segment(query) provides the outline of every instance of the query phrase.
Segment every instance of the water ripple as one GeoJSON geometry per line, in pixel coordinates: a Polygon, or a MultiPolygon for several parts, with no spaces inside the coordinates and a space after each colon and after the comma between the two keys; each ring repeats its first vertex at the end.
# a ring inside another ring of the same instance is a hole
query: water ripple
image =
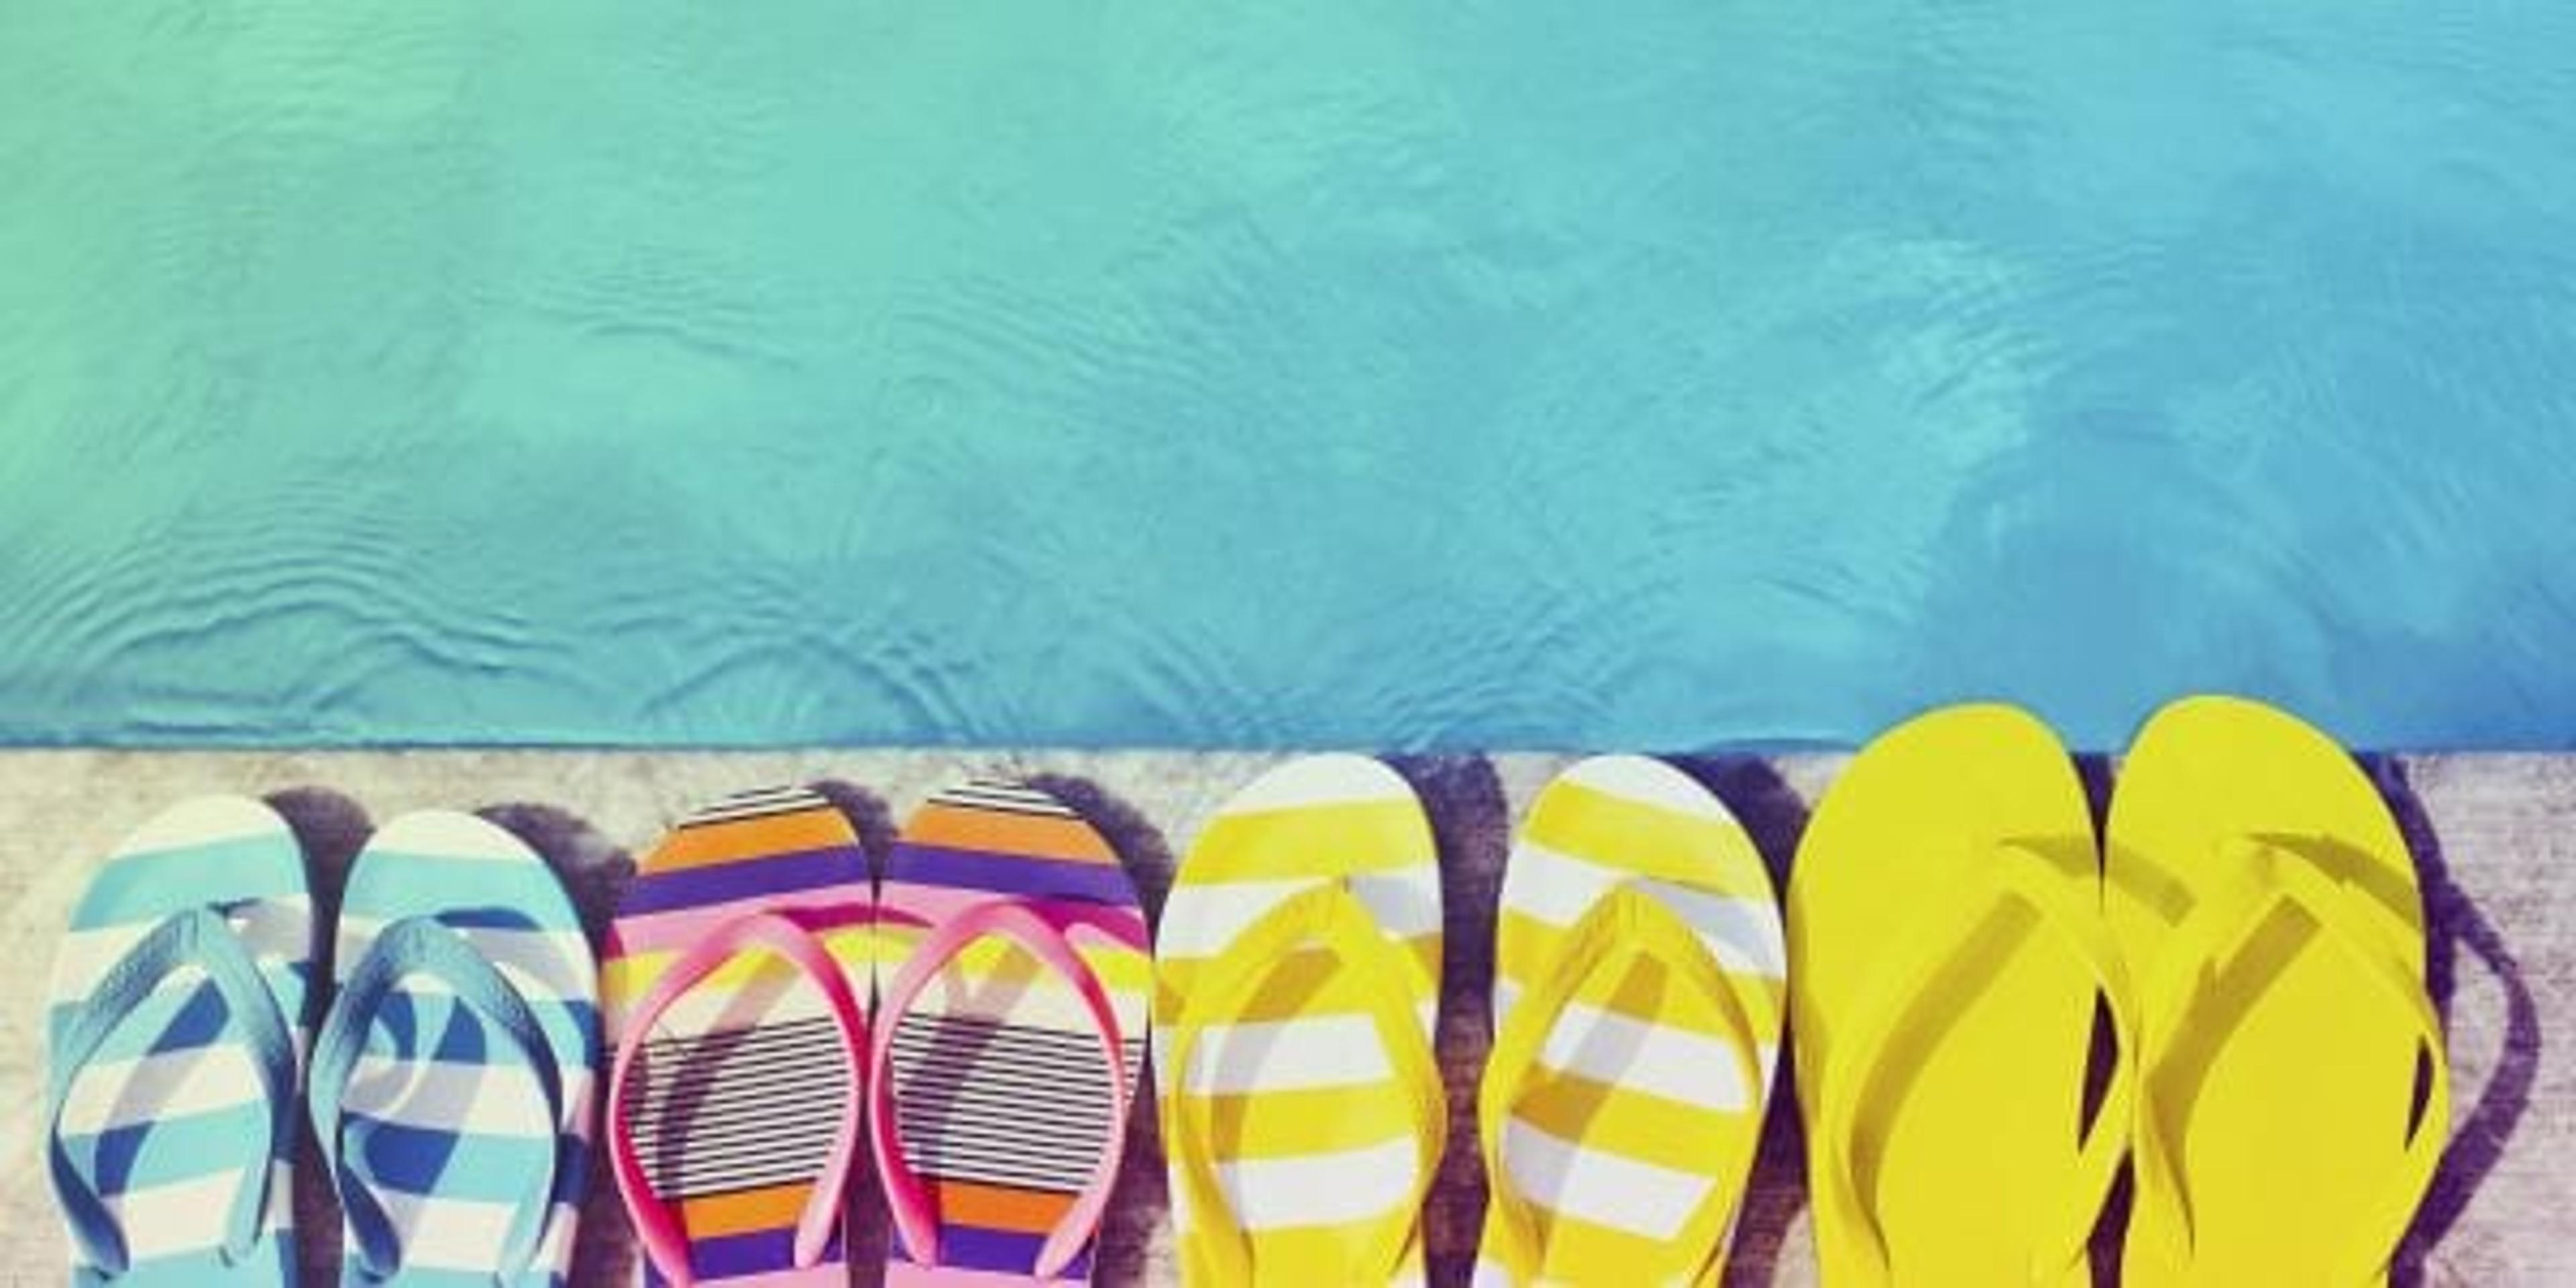
{"type": "Polygon", "coordinates": [[[2064,4],[1632,5],[1615,24],[1567,3],[1411,9],[1344,0],[1248,14],[1122,3],[1032,14],[791,3],[760,19],[657,0],[546,5],[22,0],[0,17],[0,740],[847,742],[1699,746],[1746,738],[1856,738],[1923,703],[2019,697],[2098,747],[2174,691],[2234,687],[2293,703],[2365,744],[2564,746],[2576,728],[2576,591],[2576,74],[2576,10],[2548,5],[2064,4]]]}

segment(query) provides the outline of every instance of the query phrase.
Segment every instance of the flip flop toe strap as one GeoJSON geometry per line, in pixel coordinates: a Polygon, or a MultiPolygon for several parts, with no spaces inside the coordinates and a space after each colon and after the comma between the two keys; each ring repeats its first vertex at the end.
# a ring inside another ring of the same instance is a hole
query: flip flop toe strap
{"type": "Polygon", "coordinates": [[[763,910],[733,917],[699,939],[659,975],[628,1017],[611,1067],[607,1128],[610,1163],[645,1256],[665,1282],[681,1288],[696,1282],[686,1230],[667,1204],[657,1196],[639,1158],[631,1127],[627,1099],[637,1060],[650,1033],[677,999],[739,954],[756,947],[776,954],[822,993],[840,1043],[848,1088],[842,1116],[796,1227],[791,1257],[797,1270],[818,1265],[840,1220],[848,1179],[856,1156],[866,1019],[842,967],[826,946],[790,915],[763,910]]]}
{"type": "Polygon", "coordinates": [[[905,1252],[917,1265],[939,1264],[937,1211],[928,1190],[903,1153],[892,1066],[896,1034],[923,992],[971,943],[988,938],[1005,940],[1021,948],[1073,988],[1091,1021],[1109,1077],[1113,1105],[1100,1157],[1087,1184],[1042,1244],[1033,1269],[1036,1279],[1053,1279],[1080,1254],[1100,1222],[1120,1168],[1130,1111],[1130,1096],[1120,1024],[1104,985],[1053,921],[1023,900],[1001,897],[972,905],[941,922],[916,948],[884,996],[869,1059],[870,1145],[905,1252]]]}
{"type": "Polygon", "coordinates": [[[1248,1236],[1227,1198],[1211,1138],[1214,1128],[1208,1097],[1191,1094],[1191,1072],[1209,1030],[1235,1021],[1266,982],[1305,945],[1318,945],[1339,959],[1357,987],[1392,1069],[1392,1077],[1413,1113],[1414,1174],[1409,1193],[1388,1210],[1340,1281],[1354,1284],[1396,1281],[1415,1243],[1420,1207],[1431,1185],[1446,1138],[1445,1094],[1434,1055],[1411,997],[1398,983],[1416,968],[1382,932],[1369,908],[1339,879],[1289,897],[1237,935],[1193,988],[1170,1032],[1173,1090],[1164,1098],[1164,1131],[1191,1216],[1191,1241],[1209,1263],[1210,1282],[1245,1285],[1263,1283],[1248,1236]]]}
{"type": "Polygon", "coordinates": [[[227,1217],[219,1257],[227,1266],[250,1259],[263,1239],[274,1157],[294,1133],[297,1053],[289,1022],[226,918],[211,907],[199,907],[166,917],[113,964],[77,1011],[62,1042],[56,1047],[47,1103],[49,1180],[85,1262],[112,1278],[130,1269],[127,1243],[113,1208],[72,1158],[64,1140],[63,1115],[76,1081],[95,1059],[112,1033],[177,972],[192,967],[205,974],[228,1009],[233,1027],[247,1049],[267,1107],[266,1137],[248,1156],[227,1217]]]}
{"type": "MultiPolygon", "coordinates": [[[[359,1269],[372,1279],[389,1278],[400,1270],[402,1251],[396,1226],[370,1183],[345,1156],[349,1121],[343,1101],[380,1012],[408,977],[422,976],[442,984],[527,1069],[540,1094],[549,1135],[562,1131],[562,1082],[554,1054],[539,1021],[520,992],[458,932],[431,916],[412,916],[388,924],[344,982],[316,1041],[309,1094],[310,1115],[320,1149],[353,1238],[359,1269]]],[[[531,1268],[547,1232],[556,1177],[557,1149],[549,1148],[518,1206],[495,1257],[495,1282],[514,1282],[531,1268]]]]}
{"type": "Polygon", "coordinates": [[[2007,840],[1993,847],[1991,861],[1972,865],[1982,884],[1908,937],[1852,1012],[1850,1028],[1836,1034],[1821,1078],[1822,1138],[1831,1143],[1817,1195],[1856,1229],[1884,1279],[1894,1263],[1873,1199],[1881,1150],[1864,1147],[1862,1120],[1876,1106],[1901,1106],[1906,1098],[1893,1085],[1917,1072],[1920,1060],[1896,1059],[1897,1053],[1930,1051],[2002,957],[1997,946],[2037,936],[2082,962],[2108,1015],[2118,1050],[2116,1065],[2098,1108],[2076,1146],[2073,1174],[2063,1186],[2062,1210],[2046,1223],[2052,1241],[2034,1251],[2028,1278],[2045,1283],[2081,1255],[2100,1204],[2125,1153],[2133,1109],[2138,1045],[2125,967],[2098,905],[2098,886],[2072,874],[2043,841],[2007,840]]]}
{"type": "MultiPolygon", "coordinates": [[[[2193,1259],[2196,1217],[2180,1151],[2190,1107],[2160,1104],[2153,1091],[2166,1083],[2171,1061],[2187,1048],[2179,1036],[2225,1009],[2241,1020],[2251,1009],[2212,1007],[2221,965],[2234,959],[2279,916],[2293,912],[2314,923],[2322,943],[2344,956],[2373,995],[2402,1019],[2430,1073],[2421,1112],[2391,1180],[2351,1222],[2358,1234],[2327,1282],[2360,1283],[2378,1273],[2429,1185],[2447,1137],[2450,1103],[2449,1073],[2441,1022],[2420,979],[2393,949],[2388,913],[2360,889],[2334,874],[2343,864],[2329,845],[2311,838],[2271,835],[2237,838],[2231,864],[2240,875],[2200,902],[2176,927],[2162,954],[2151,998],[2180,998],[2180,1004],[2144,1016],[2143,1040],[2148,1051],[2165,1053],[2147,1076],[2148,1104],[2138,1120],[2140,1166],[2154,1170],[2171,1202],[2165,1214],[2140,1216],[2178,1265],[2193,1259]]],[[[2203,1062],[2236,1031],[2231,1027],[2187,1045],[2203,1062]]]]}
{"type": "MultiPolygon", "coordinates": [[[[1736,1076],[1757,1115],[1763,1102],[1757,1033],[1735,987],[1692,928],[1659,900],[1623,884],[1600,898],[1566,934],[1560,958],[1538,984],[1520,998],[1497,1034],[1480,1089],[1480,1140],[1500,1244],[1490,1250],[1515,1282],[1534,1282],[1545,1264],[1535,1211],[1508,1180],[1503,1135],[1513,1110],[1541,1067],[1545,1043],[1584,984],[1609,970],[1651,960],[1676,974],[1684,990],[1708,1001],[1722,1021],[1736,1076]]],[[[1736,1197],[1723,1182],[1715,1182],[1665,1246],[1673,1261],[1660,1269],[1656,1282],[1699,1282],[1718,1251],[1736,1197]]],[[[1737,1153],[1711,1162],[1712,1176],[1742,1176],[1759,1133],[1747,1132],[1737,1153]]]]}

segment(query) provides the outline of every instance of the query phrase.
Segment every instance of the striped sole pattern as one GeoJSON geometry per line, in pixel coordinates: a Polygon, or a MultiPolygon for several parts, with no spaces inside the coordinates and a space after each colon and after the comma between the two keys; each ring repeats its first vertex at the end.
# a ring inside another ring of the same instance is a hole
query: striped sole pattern
{"type": "MultiPolygon", "coordinates": [[[[1685,1221],[1722,1188],[1740,1196],[1746,1178],[1712,1171],[1758,1135],[1776,1059],[1785,997],[1786,953],[1777,899],[1753,841],[1715,796],[1667,763],[1634,755],[1580,761],[1555,779],[1536,800],[1508,859],[1498,928],[1495,1024],[1498,1033],[1519,997],[1558,967],[1565,935],[1607,892],[1624,886],[1646,893],[1677,915],[1712,956],[1756,1033],[1761,1085],[1742,1086],[1732,1033],[1716,1003],[1663,986],[1665,971],[1648,963],[1597,974],[1584,984],[1551,1028],[1536,1073],[1504,1126],[1503,1171],[1491,1183],[1509,1186],[1535,1210],[1547,1282],[1666,1266],[1685,1221]]],[[[1505,1288],[1515,1282],[1503,1265],[1480,1258],[1475,1281],[1482,1288],[1505,1288]]],[[[1718,1249],[1691,1250],[1714,1261],[1718,1249]]]]}
{"type": "MultiPolygon", "coordinates": [[[[1118,1076],[1132,1093],[1145,1051],[1151,970],[1149,933],[1136,892],[1105,839],[1049,793],[1017,783],[978,780],[939,791],[910,816],[890,856],[877,911],[882,947],[879,988],[884,989],[926,931],[967,908],[998,897],[1020,898],[1067,930],[1067,938],[1105,988],[1125,1038],[1123,1069],[1106,1068],[1089,1014],[1071,988],[1017,947],[997,940],[973,943],[925,991],[894,1032],[892,1073],[903,1155],[929,1190],[940,1217],[940,1265],[915,1265],[896,1240],[887,1271],[888,1285],[1027,1283],[1041,1246],[1093,1178],[1107,1145],[1118,1076]]],[[[1088,1280],[1088,1250],[1059,1275],[1060,1282],[1088,1280]]]]}
{"type": "MultiPolygon", "coordinates": [[[[344,1099],[345,1158],[386,1209],[400,1254],[394,1281],[410,1287],[493,1282],[493,1253],[502,1245],[531,1178],[551,1157],[556,1170],[546,1232],[524,1284],[561,1284],[568,1273],[587,1181],[593,1097],[600,1054],[595,962],[572,901],[546,863],[518,837],[474,815],[425,810],[395,818],[373,836],[352,867],[337,930],[334,969],[343,980],[367,954],[384,927],[407,917],[433,917],[473,948],[521,995],[539,1023],[560,1075],[561,1117],[549,1123],[532,1080],[479,1016],[425,976],[406,979],[375,1017],[344,1099]]],[[[351,1283],[366,1282],[352,1248],[344,1273],[351,1283]]]]}
{"type": "MultiPolygon", "coordinates": [[[[1359,993],[1330,954],[1315,950],[1281,963],[1236,1022],[1207,1030],[1184,1086],[1169,1067],[1156,1068],[1163,1099],[1196,1098],[1219,1126],[1210,1148],[1232,1218],[1251,1238],[1256,1261],[1279,1282],[1346,1282],[1351,1243],[1390,1220],[1419,1219],[1398,1210],[1418,1180],[1407,1100],[1359,993]]],[[[1159,935],[1155,1016],[1158,1032],[1174,1022],[1195,984],[1241,932],[1287,899],[1324,882],[1345,881],[1416,967],[1402,982],[1415,1001],[1427,1037],[1436,1019],[1443,919],[1435,843],[1421,804],[1401,777],[1372,758],[1336,754],[1294,760],[1257,779],[1228,802],[1191,847],[1166,906],[1159,935]]],[[[1173,1215],[1186,1280],[1201,1281],[1190,1249],[1200,1226],[1175,1178],[1173,1215]]],[[[1419,1278],[1418,1247],[1407,1274],[1419,1278]]]]}
{"type": "MultiPolygon", "coordinates": [[[[274,1149],[265,1221],[270,1236],[251,1263],[226,1269],[215,1255],[243,1175],[243,1152],[267,1134],[270,1105],[222,1001],[200,973],[186,969],[170,978],[123,1023],[71,1087],[63,1111],[64,1140],[71,1160],[117,1212],[131,1265],[123,1284],[294,1283],[297,1271],[292,1237],[291,1139],[274,1149]]],[[[239,797],[207,797],[178,804],[137,829],[100,868],[78,902],[52,968],[48,1038],[58,1048],[78,1011],[111,967],[166,918],[200,906],[223,910],[302,1046],[309,1047],[316,936],[301,847],[287,823],[262,802],[239,797]]],[[[74,1242],[73,1280],[93,1281],[98,1271],[80,1263],[74,1242]]]]}
{"type": "MultiPolygon", "coordinates": [[[[690,1269],[702,1280],[772,1279],[793,1273],[796,1229],[853,1094],[832,1016],[821,992],[771,953],[742,953],[671,1004],[642,1045],[626,1099],[627,1127],[656,1196],[676,1213],[690,1245],[690,1269]]],[[[846,814],[820,793],[788,786],[735,793],[689,814],[640,865],[611,926],[600,983],[613,1041],[622,1041],[626,1014],[694,942],[743,913],[787,912],[821,941],[865,998],[874,940],[867,914],[875,898],[866,855],[846,814]]],[[[809,1278],[828,1284],[849,1278],[837,1233],[809,1278]]],[[[639,1259],[635,1278],[658,1286],[663,1276],[639,1259]]]]}
{"type": "MultiPolygon", "coordinates": [[[[793,1235],[851,1095],[839,1038],[823,995],[777,956],[748,952],[723,965],[666,1009],[632,1069],[626,1124],[646,1176],[660,1200],[674,1209],[689,1239],[693,1272],[703,1281],[787,1276],[793,1265],[793,1235]]],[[[826,798],[802,787],[778,787],[738,793],[689,814],[640,865],[610,929],[601,981],[612,1043],[623,1039],[625,1017],[673,961],[714,928],[749,912],[786,912],[819,938],[865,998],[873,943],[869,862],[846,815],[826,798]]],[[[847,1281],[844,1254],[837,1234],[809,1278],[818,1283],[847,1281]]],[[[659,1285],[662,1277],[639,1257],[639,1281],[659,1285]]]]}

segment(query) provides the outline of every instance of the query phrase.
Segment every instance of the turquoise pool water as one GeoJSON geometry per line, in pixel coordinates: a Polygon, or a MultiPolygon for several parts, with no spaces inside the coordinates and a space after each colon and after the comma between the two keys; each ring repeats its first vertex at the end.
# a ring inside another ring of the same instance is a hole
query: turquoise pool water
{"type": "Polygon", "coordinates": [[[2567,746],[2576,715],[2576,5],[2486,2],[1621,4],[953,5],[565,0],[16,0],[0,7],[0,740],[27,742],[881,742],[1642,746],[1855,739],[1922,704],[1989,693],[2031,702],[2082,745],[2115,745],[2164,696],[2221,687],[2285,700],[2363,744],[2567,746]]]}

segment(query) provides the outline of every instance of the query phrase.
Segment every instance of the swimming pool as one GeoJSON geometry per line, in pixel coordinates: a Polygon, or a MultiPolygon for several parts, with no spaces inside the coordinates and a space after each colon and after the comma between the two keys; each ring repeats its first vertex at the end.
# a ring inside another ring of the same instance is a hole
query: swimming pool
{"type": "Polygon", "coordinates": [[[1714,6],[1312,4],[1263,13],[1132,2],[974,12],[796,2],[746,14],[681,3],[16,3],[0,21],[0,740],[23,742],[995,743],[1631,747],[1854,740],[1917,706],[1978,694],[2018,698],[2100,747],[2176,691],[2233,688],[2284,702],[2364,745],[2567,746],[2576,727],[2576,534],[2575,9],[2390,3],[1714,6]]]}

